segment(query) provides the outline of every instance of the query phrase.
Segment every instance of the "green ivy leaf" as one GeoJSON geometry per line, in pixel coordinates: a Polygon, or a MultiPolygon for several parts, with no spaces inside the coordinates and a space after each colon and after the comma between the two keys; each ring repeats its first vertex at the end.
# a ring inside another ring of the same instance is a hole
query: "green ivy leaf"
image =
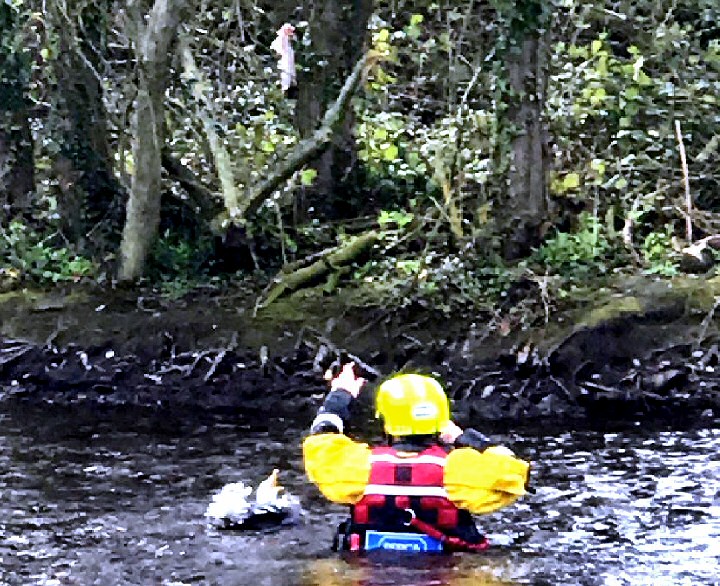
{"type": "Polygon", "coordinates": [[[570,173],[565,176],[563,180],[562,185],[564,191],[569,191],[569,190],[578,188],[580,184],[580,177],[578,173],[570,173]]]}
{"type": "Polygon", "coordinates": [[[393,161],[398,158],[399,150],[397,146],[392,144],[383,149],[383,158],[388,161],[393,161]]]}
{"type": "Polygon", "coordinates": [[[605,174],[606,168],[606,164],[604,160],[600,159],[593,159],[591,162],[591,167],[601,178],[605,174]]]}
{"type": "Polygon", "coordinates": [[[303,170],[300,175],[301,183],[304,186],[310,186],[314,181],[317,175],[317,170],[312,168],[308,168],[303,170]]]}

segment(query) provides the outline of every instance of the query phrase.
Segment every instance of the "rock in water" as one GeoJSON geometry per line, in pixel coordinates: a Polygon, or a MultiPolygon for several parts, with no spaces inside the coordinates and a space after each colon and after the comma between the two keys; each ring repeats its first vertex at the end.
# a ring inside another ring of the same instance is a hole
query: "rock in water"
{"type": "Polygon", "coordinates": [[[219,529],[237,529],[241,530],[258,529],[295,523],[299,519],[300,511],[299,499],[285,491],[277,482],[279,472],[276,468],[271,475],[259,484],[255,492],[255,499],[249,498],[253,490],[251,486],[247,486],[242,482],[232,483],[224,486],[213,498],[205,513],[211,524],[219,529]]]}

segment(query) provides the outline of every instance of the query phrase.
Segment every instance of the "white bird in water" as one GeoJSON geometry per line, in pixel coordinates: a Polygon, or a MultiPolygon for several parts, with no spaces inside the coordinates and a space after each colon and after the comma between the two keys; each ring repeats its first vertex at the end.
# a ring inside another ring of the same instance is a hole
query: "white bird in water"
{"type": "Polygon", "coordinates": [[[300,504],[298,498],[286,492],[283,486],[278,483],[279,470],[275,468],[270,475],[257,486],[254,500],[250,499],[253,489],[242,482],[233,483],[226,485],[216,494],[207,509],[205,515],[213,526],[224,529],[257,529],[289,524],[297,522],[300,512],[300,504]]]}

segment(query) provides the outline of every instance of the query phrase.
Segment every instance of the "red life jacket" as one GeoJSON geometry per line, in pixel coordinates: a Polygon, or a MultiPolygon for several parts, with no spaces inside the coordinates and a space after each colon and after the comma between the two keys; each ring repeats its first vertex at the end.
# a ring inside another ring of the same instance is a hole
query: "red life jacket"
{"type": "Polygon", "coordinates": [[[459,521],[459,510],[448,498],[444,485],[444,469],[447,453],[439,446],[432,446],[418,453],[409,453],[399,452],[391,447],[379,447],[372,450],[370,458],[371,462],[369,481],[362,498],[353,508],[352,521],[356,527],[387,529],[406,525],[407,516],[406,509],[412,509],[419,519],[451,534],[457,529],[459,521]]]}

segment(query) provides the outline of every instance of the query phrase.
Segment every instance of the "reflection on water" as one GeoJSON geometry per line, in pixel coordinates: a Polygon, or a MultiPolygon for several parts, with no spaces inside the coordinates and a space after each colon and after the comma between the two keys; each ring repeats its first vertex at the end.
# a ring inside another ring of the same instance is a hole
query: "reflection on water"
{"type": "Polygon", "coordinates": [[[691,431],[645,431],[512,434],[497,437],[534,462],[536,492],[513,507],[478,520],[497,545],[484,555],[468,554],[420,558],[346,558],[328,551],[332,533],[346,511],[323,500],[302,474],[299,445],[306,422],[246,421],[192,414],[153,414],[129,409],[99,412],[91,409],[68,411],[47,406],[31,408],[0,402],[0,586],[31,585],[183,585],[188,584],[336,586],[527,585],[717,585],[717,541],[720,536],[720,430],[711,428],[691,431]],[[281,469],[281,482],[302,500],[304,511],[300,525],[272,532],[230,533],[208,527],[204,513],[213,493],[229,482],[243,481],[255,484],[274,468],[281,469]]]}
{"type": "Polygon", "coordinates": [[[396,555],[372,559],[362,558],[354,559],[345,557],[343,566],[339,567],[336,559],[324,559],[312,560],[306,566],[301,586],[377,586],[384,585],[413,586],[418,584],[429,585],[478,586],[511,586],[520,583],[505,577],[513,574],[511,563],[508,559],[496,559],[492,557],[474,558],[471,563],[464,563],[460,556],[429,556],[401,559],[396,555]]]}

